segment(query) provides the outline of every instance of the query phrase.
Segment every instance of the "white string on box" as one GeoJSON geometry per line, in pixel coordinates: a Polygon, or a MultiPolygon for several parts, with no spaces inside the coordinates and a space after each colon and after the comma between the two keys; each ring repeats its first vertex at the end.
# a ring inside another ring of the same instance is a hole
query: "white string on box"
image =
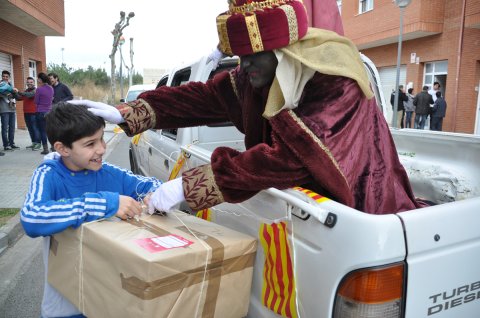
{"type": "Polygon", "coordinates": [[[201,292],[199,296],[199,300],[198,300],[194,317],[198,317],[200,306],[201,301],[203,296],[206,279],[207,272],[208,268],[208,262],[211,257],[212,249],[201,239],[180,219],[176,213],[169,213],[174,215],[177,219],[177,220],[181,222],[190,233],[193,236],[203,245],[207,252],[204,269],[204,273],[201,288],[201,292]]]}

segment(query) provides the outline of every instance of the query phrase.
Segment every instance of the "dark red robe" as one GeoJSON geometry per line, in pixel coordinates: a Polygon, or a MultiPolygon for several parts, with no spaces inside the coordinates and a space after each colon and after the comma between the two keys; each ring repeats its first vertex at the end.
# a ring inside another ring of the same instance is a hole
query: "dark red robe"
{"type": "Polygon", "coordinates": [[[185,199],[194,210],[209,207],[225,201],[234,203],[244,201],[262,190],[272,187],[283,189],[295,186],[303,186],[339,202],[364,212],[376,214],[393,213],[418,208],[405,171],[400,162],[387,124],[374,99],[367,99],[353,79],[316,73],[305,87],[297,109],[282,111],[269,120],[262,117],[269,89],[254,89],[239,70],[219,74],[205,84],[196,82],[179,87],[165,87],[142,93],[136,102],[118,106],[126,121],[123,127],[130,136],[150,128],[174,128],[232,121],[239,130],[245,134],[246,151],[241,152],[221,146],[212,153],[211,164],[191,169],[182,174],[185,199]]]}

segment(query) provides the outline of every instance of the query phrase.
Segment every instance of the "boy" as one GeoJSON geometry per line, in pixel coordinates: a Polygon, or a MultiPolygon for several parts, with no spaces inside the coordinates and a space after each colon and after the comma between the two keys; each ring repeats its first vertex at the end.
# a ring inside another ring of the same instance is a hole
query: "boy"
{"type": "MultiPolygon", "coordinates": [[[[69,227],[78,228],[82,223],[116,215],[122,219],[131,218],[142,213],[142,206],[138,200],[148,193],[155,190],[161,183],[156,179],[137,176],[127,171],[102,161],[102,157],[105,153],[106,145],[103,139],[105,123],[103,119],[94,115],[85,108],[65,103],[58,103],[46,116],[48,139],[55,149],[60,154],[60,158],[45,161],[34,171],[29,189],[21,214],[21,222],[26,233],[31,237],[44,236],[44,250],[45,276],[47,278],[50,235],[61,232],[69,227]]],[[[73,305],[44,280],[45,284],[41,314],[42,318],[53,317],[84,317],[73,305]]]]}

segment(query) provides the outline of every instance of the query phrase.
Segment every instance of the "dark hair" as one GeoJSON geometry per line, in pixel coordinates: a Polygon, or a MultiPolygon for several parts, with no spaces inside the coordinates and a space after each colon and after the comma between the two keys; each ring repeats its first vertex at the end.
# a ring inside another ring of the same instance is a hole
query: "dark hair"
{"type": "Polygon", "coordinates": [[[59,102],[53,106],[52,110],[46,114],[46,131],[49,141],[52,145],[57,141],[61,142],[67,147],[71,148],[73,143],[74,142],[82,138],[94,135],[101,128],[105,127],[105,123],[104,119],[95,115],[84,106],[73,105],[66,102],[59,102]]]}
{"type": "Polygon", "coordinates": [[[10,72],[6,70],[3,70],[2,73],[2,77],[4,74],[8,74],[6,75],[11,76],[10,72]]]}
{"type": "Polygon", "coordinates": [[[50,77],[51,76],[59,81],[60,81],[60,80],[57,74],[53,72],[51,72],[47,75],[50,77]]]}
{"type": "Polygon", "coordinates": [[[27,76],[27,80],[34,80],[34,78],[29,76],[28,78],[27,76]]]}
{"type": "Polygon", "coordinates": [[[430,90],[429,89],[429,88],[426,84],[424,87],[423,85],[423,90],[426,91],[430,90]]]}
{"type": "Polygon", "coordinates": [[[51,85],[51,82],[49,78],[45,73],[41,72],[42,73],[38,73],[37,78],[41,80],[42,82],[47,84],[50,85],[51,85]]]}
{"type": "Polygon", "coordinates": [[[440,87],[441,87],[440,83],[436,81],[433,83],[433,86],[438,85],[440,87]]]}
{"type": "Polygon", "coordinates": [[[437,99],[438,98],[442,96],[440,91],[437,91],[436,94],[437,99]]]}
{"type": "Polygon", "coordinates": [[[412,94],[413,90],[413,88],[409,88],[408,91],[409,94],[412,94]]]}

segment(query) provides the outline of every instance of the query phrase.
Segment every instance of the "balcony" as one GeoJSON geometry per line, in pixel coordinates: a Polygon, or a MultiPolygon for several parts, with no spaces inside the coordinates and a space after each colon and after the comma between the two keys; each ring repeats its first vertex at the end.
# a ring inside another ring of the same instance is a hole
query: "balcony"
{"type": "MultiPolygon", "coordinates": [[[[360,50],[376,47],[398,42],[400,10],[392,1],[382,1],[380,0],[375,2],[373,10],[361,14],[357,14],[358,9],[352,6],[351,10],[344,10],[345,6],[342,7],[342,17],[346,36],[350,37],[360,50]]],[[[445,26],[444,24],[445,0],[438,1],[430,0],[413,1],[405,10],[404,19],[403,40],[406,41],[438,34],[443,32],[445,26]]]]}
{"type": "Polygon", "coordinates": [[[50,0],[46,2],[38,0],[0,0],[0,19],[4,20],[13,25],[37,36],[63,36],[65,27],[64,14],[64,0],[50,0]]]}

